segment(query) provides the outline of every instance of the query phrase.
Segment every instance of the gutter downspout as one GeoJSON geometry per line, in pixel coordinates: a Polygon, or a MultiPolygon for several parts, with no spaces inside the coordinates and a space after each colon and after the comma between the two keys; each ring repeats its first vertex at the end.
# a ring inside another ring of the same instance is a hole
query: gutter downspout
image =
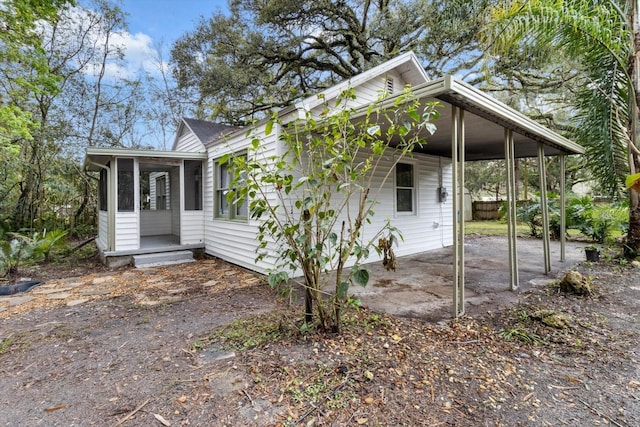
{"type": "Polygon", "coordinates": [[[108,226],[107,233],[107,246],[104,251],[110,251],[114,250],[115,244],[115,208],[115,198],[112,189],[111,168],[101,164],[91,161],[87,161],[88,164],[98,167],[107,171],[107,208],[108,226]]]}

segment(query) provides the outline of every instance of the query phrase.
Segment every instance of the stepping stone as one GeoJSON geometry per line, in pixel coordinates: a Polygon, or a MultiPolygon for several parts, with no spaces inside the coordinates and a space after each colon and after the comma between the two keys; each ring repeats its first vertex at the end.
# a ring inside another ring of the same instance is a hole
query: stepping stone
{"type": "Polygon", "coordinates": [[[62,287],[64,288],[59,288],[39,289],[32,290],[31,293],[36,294],[41,294],[45,295],[59,293],[68,291],[74,288],[71,287],[62,287]]]}
{"type": "Polygon", "coordinates": [[[62,300],[72,296],[72,293],[56,293],[48,296],[47,299],[52,300],[62,300]]]}
{"type": "Polygon", "coordinates": [[[27,296],[19,296],[15,297],[16,296],[12,297],[0,298],[0,301],[9,302],[9,307],[20,305],[28,302],[33,300],[34,298],[35,297],[27,296]]]}
{"type": "Polygon", "coordinates": [[[106,295],[111,293],[112,291],[108,289],[88,289],[80,292],[80,295],[85,296],[89,296],[106,295]]]}
{"type": "Polygon", "coordinates": [[[78,299],[69,301],[66,305],[69,307],[77,306],[86,302],[90,300],[87,298],[83,298],[85,299],[78,299]]]}
{"type": "Polygon", "coordinates": [[[202,284],[203,287],[212,287],[218,285],[219,281],[215,280],[211,280],[202,284]]]}
{"type": "Polygon", "coordinates": [[[110,275],[109,276],[105,276],[99,277],[94,278],[92,282],[94,285],[101,284],[109,284],[109,283],[114,281],[114,277],[110,275]]]}
{"type": "Polygon", "coordinates": [[[85,285],[84,284],[83,282],[72,282],[70,283],[65,283],[65,287],[66,286],[72,289],[85,285]]]}
{"type": "Polygon", "coordinates": [[[205,350],[204,350],[200,356],[200,360],[205,363],[233,358],[237,355],[232,351],[226,351],[215,348],[210,348],[205,350]]]}

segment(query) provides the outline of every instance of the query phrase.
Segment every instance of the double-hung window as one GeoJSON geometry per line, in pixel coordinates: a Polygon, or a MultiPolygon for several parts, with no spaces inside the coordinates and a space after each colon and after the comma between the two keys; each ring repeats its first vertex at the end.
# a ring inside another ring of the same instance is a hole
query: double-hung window
{"type": "Polygon", "coordinates": [[[397,213],[415,213],[415,193],[414,170],[413,164],[405,163],[397,163],[395,170],[395,204],[397,213]]]}
{"type": "Polygon", "coordinates": [[[233,176],[231,171],[227,162],[215,162],[215,168],[216,172],[215,177],[215,195],[215,216],[220,219],[239,220],[246,220],[248,217],[248,200],[234,201],[227,200],[227,195],[232,189],[231,184],[233,181],[233,176]]]}

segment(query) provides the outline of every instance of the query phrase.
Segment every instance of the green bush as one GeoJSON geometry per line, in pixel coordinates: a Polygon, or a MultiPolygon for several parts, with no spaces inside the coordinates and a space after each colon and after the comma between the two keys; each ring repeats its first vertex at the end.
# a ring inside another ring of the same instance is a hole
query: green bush
{"type": "MultiPolygon", "coordinates": [[[[536,195],[533,200],[518,206],[516,213],[519,220],[527,224],[529,228],[529,232],[532,237],[538,237],[542,236],[542,211],[541,207],[540,196],[536,195]]],[[[558,200],[558,196],[553,193],[548,193],[547,202],[549,214],[549,224],[552,237],[559,238],[560,232],[560,212],[558,200]]]]}
{"type": "Polygon", "coordinates": [[[628,212],[626,208],[622,206],[616,205],[597,204],[589,197],[585,196],[581,198],[572,199],[567,209],[568,224],[570,223],[572,228],[578,228],[583,235],[588,237],[593,241],[599,243],[604,243],[610,240],[615,230],[624,233],[628,227],[628,212]]]}
{"type": "Polygon", "coordinates": [[[22,264],[28,261],[35,261],[41,259],[48,263],[53,248],[61,245],[68,232],[61,230],[55,230],[48,232],[46,230],[41,233],[37,232],[30,236],[25,234],[15,233],[6,233],[5,237],[11,235],[10,239],[0,240],[0,273],[2,277],[9,276],[11,277],[17,275],[18,267],[22,264]]]}
{"type": "MultiPolygon", "coordinates": [[[[570,198],[567,206],[565,218],[567,229],[577,229],[585,236],[597,243],[604,243],[612,239],[614,232],[625,233],[628,227],[628,211],[624,206],[618,205],[598,204],[589,196],[570,198]]],[[[542,221],[540,197],[536,196],[533,200],[518,207],[517,212],[518,219],[528,225],[531,237],[540,237],[542,233],[542,221]]],[[[556,239],[560,237],[560,210],[558,196],[550,192],[548,196],[549,224],[551,236],[556,239]]]]}

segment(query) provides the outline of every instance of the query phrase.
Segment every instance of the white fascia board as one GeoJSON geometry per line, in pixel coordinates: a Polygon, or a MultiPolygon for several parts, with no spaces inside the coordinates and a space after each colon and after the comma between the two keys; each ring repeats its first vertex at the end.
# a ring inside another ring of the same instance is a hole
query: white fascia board
{"type": "Polygon", "coordinates": [[[108,156],[131,157],[129,158],[138,157],[164,158],[185,159],[207,159],[206,152],[180,152],[172,151],[150,150],[119,148],[88,147],[86,150],[86,156],[108,156]]]}
{"type": "Polygon", "coordinates": [[[178,141],[183,129],[186,124],[186,123],[183,118],[181,118],[177,129],[171,149],[172,151],[176,149],[177,147],[178,141]]]}
{"type": "Polygon", "coordinates": [[[87,147],[84,162],[84,169],[88,169],[91,164],[99,163],[98,158],[111,158],[115,157],[128,158],[144,158],[163,159],[186,160],[206,160],[207,156],[206,152],[180,152],[172,151],[146,150],[119,148],[87,147]]]}

